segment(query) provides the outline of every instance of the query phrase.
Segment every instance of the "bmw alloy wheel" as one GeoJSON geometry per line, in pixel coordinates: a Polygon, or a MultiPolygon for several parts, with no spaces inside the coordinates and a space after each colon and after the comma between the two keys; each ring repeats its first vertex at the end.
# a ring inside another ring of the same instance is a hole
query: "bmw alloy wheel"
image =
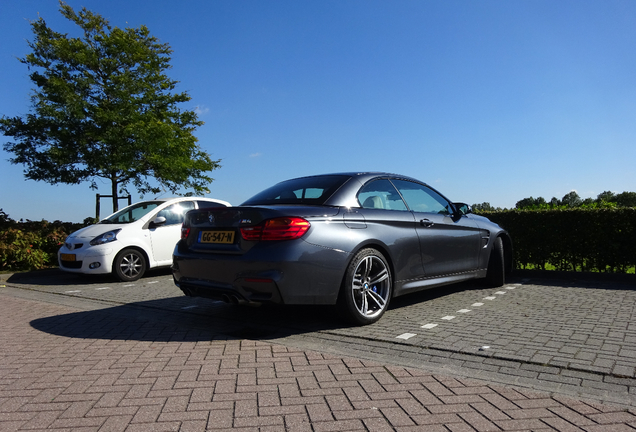
{"type": "Polygon", "coordinates": [[[381,253],[374,249],[364,249],[355,256],[350,265],[345,278],[344,306],[350,319],[359,324],[369,324],[378,320],[387,309],[391,296],[392,287],[390,270],[387,261],[381,253]]]}

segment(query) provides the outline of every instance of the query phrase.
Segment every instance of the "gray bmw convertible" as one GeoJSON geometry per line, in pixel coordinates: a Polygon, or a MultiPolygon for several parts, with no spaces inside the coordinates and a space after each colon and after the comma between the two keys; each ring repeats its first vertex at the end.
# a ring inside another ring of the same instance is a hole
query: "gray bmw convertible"
{"type": "Polygon", "coordinates": [[[341,173],[297,178],[281,182],[261,192],[237,207],[201,209],[188,212],[182,227],[181,238],[173,253],[173,275],[176,285],[188,296],[213,298],[235,303],[266,302],[285,304],[336,304],[350,321],[364,325],[377,321],[387,309],[391,298],[428,288],[479,278],[494,287],[504,285],[506,273],[512,269],[512,242],[506,230],[485,218],[475,215],[467,204],[452,202],[423,182],[400,175],[384,173],[341,173]]]}

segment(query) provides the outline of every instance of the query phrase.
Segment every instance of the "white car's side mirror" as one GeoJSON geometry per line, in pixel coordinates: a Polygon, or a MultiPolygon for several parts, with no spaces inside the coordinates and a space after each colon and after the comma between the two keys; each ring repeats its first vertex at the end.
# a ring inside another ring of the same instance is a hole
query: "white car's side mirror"
{"type": "Polygon", "coordinates": [[[166,223],[166,218],[162,216],[160,216],[156,218],[150,224],[150,228],[152,228],[160,226],[166,223]]]}

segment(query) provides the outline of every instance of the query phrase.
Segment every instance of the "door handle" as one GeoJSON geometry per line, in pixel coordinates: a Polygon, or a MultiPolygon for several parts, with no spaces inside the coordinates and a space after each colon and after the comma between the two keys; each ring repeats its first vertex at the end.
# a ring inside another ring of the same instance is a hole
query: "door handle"
{"type": "Polygon", "coordinates": [[[420,220],[420,225],[424,226],[425,227],[430,227],[434,225],[434,222],[433,222],[428,219],[424,219],[420,220]]]}

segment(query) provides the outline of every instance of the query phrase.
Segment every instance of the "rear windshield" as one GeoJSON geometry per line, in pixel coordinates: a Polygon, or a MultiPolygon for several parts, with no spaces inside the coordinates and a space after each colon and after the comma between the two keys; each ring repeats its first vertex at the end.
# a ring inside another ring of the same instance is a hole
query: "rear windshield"
{"type": "Polygon", "coordinates": [[[344,175],[326,175],[324,176],[319,176],[299,178],[285,181],[277,184],[259,193],[241,204],[245,206],[252,205],[304,204],[307,205],[321,205],[351,177],[344,175]]]}

